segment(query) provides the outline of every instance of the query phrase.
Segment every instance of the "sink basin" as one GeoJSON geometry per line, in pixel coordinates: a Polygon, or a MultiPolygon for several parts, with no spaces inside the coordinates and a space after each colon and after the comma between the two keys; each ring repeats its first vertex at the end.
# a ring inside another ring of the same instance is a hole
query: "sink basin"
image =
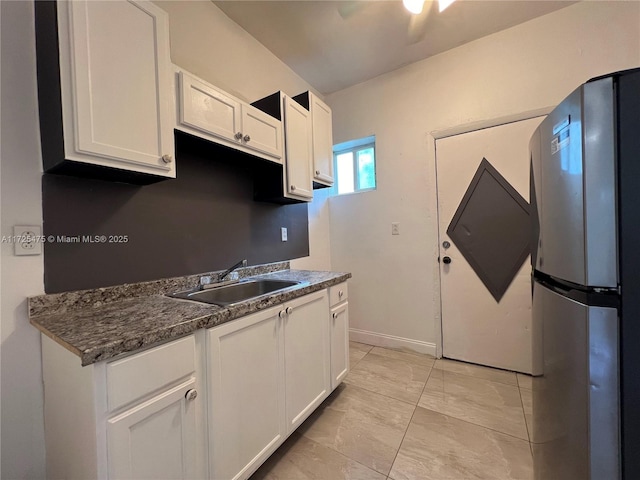
{"type": "Polygon", "coordinates": [[[169,295],[172,297],[185,299],[223,306],[227,306],[271,293],[276,292],[300,285],[301,282],[281,280],[249,280],[238,283],[196,291],[189,291],[179,292],[169,295]]]}

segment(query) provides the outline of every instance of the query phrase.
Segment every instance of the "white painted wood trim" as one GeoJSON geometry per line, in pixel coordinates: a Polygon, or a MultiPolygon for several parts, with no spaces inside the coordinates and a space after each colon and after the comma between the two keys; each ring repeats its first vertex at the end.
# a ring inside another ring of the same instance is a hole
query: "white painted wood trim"
{"type": "Polygon", "coordinates": [[[363,330],[349,328],[349,336],[350,340],[371,345],[399,349],[405,348],[420,353],[436,356],[436,344],[412,339],[363,330]]]}
{"type": "Polygon", "coordinates": [[[479,130],[485,129],[529,119],[541,116],[547,116],[556,106],[549,106],[523,112],[485,120],[481,120],[433,131],[428,134],[435,140],[479,130]]]}

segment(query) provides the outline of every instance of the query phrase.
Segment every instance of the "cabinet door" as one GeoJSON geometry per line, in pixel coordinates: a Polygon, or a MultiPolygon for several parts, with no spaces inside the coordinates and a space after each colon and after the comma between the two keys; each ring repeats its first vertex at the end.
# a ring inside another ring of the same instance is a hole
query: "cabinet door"
{"type": "Polygon", "coordinates": [[[186,395],[195,385],[195,378],[187,381],[107,421],[108,457],[109,478],[138,480],[145,479],[191,479],[196,477],[196,450],[197,446],[196,425],[196,402],[201,399],[187,399],[186,395]]]}
{"type": "Polygon", "coordinates": [[[241,103],[209,85],[184,72],[179,72],[180,94],[180,123],[208,134],[238,143],[242,135],[241,122],[241,103]]]}
{"type": "Polygon", "coordinates": [[[283,100],[284,104],[285,131],[286,171],[287,184],[285,189],[288,196],[305,200],[313,199],[311,166],[312,162],[312,138],[310,114],[305,108],[290,98],[285,96],[283,100]]]}
{"type": "Polygon", "coordinates": [[[282,122],[252,106],[247,105],[243,105],[242,110],[242,131],[243,135],[242,142],[246,147],[269,155],[277,159],[281,159],[283,152],[283,145],[282,122]]]}
{"type": "Polygon", "coordinates": [[[210,478],[230,480],[245,479],[281,444],[285,437],[284,418],[284,360],[281,333],[281,323],[277,309],[269,309],[208,330],[207,336],[208,346],[210,434],[210,478]]]}
{"type": "Polygon", "coordinates": [[[330,326],[331,330],[331,389],[334,390],[344,379],[348,373],[349,369],[349,333],[348,310],[348,304],[346,302],[332,309],[331,314],[330,326]]]}
{"type": "Polygon", "coordinates": [[[323,290],[288,303],[284,318],[286,389],[286,416],[288,433],[295,430],[328,395],[330,391],[330,363],[328,315],[329,311],[327,291],[323,290]]]}
{"type": "Polygon", "coordinates": [[[332,113],[330,108],[323,102],[313,95],[311,95],[311,109],[313,133],[313,151],[314,179],[318,182],[329,186],[333,185],[334,180],[333,169],[333,150],[332,127],[332,113]]]}
{"type": "Polygon", "coordinates": [[[86,162],[175,177],[174,163],[164,163],[163,156],[174,154],[173,125],[170,108],[171,90],[170,86],[168,20],[166,12],[147,1],[73,1],[59,3],[59,18],[61,69],[63,91],[65,148],[68,158],[86,162]]]}

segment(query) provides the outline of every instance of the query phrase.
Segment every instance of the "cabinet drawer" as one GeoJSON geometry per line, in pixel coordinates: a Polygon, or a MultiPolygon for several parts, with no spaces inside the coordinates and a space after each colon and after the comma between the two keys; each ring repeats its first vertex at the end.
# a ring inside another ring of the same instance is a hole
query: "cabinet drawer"
{"type": "Polygon", "coordinates": [[[184,338],[107,364],[106,368],[107,384],[107,396],[108,410],[112,411],[180,380],[194,373],[196,364],[195,355],[195,339],[193,335],[184,338]]]}
{"type": "Polygon", "coordinates": [[[337,285],[333,286],[329,288],[330,306],[333,306],[348,299],[348,293],[347,282],[344,282],[337,285]]]}

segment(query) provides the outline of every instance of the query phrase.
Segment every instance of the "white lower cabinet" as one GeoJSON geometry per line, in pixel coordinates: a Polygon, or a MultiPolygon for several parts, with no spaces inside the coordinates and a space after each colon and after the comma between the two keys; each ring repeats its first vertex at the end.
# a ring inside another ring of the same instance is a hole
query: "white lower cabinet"
{"type": "Polygon", "coordinates": [[[43,335],[42,342],[47,478],[90,479],[185,479],[246,480],[324,400],[348,373],[348,326],[345,284],[315,292],[270,308],[138,353],[82,367],[77,356],[43,335]]]}
{"type": "Polygon", "coordinates": [[[327,321],[328,297],[326,291],[320,291],[287,303],[283,311],[285,356],[286,409],[287,433],[293,432],[320,404],[330,394],[330,373],[329,326],[327,321]]]}
{"type": "Polygon", "coordinates": [[[331,358],[331,388],[334,389],[342,382],[349,372],[349,338],[348,297],[347,282],[342,283],[329,288],[329,296],[331,309],[330,328],[331,358]]]}
{"type": "Polygon", "coordinates": [[[331,326],[331,387],[333,391],[344,379],[347,375],[349,370],[349,333],[348,310],[348,303],[346,302],[339,306],[332,308],[330,324],[331,326]]]}
{"type": "Polygon", "coordinates": [[[145,479],[190,479],[206,477],[205,395],[200,385],[200,374],[204,331],[200,331],[188,336],[139,353],[109,362],[102,362],[82,367],[78,357],[42,335],[43,371],[45,399],[45,435],[47,459],[47,478],[136,480],[145,479]]]}
{"type": "Polygon", "coordinates": [[[210,329],[207,334],[209,394],[209,418],[210,480],[247,479],[330,393],[330,371],[328,314],[328,295],[325,289],[258,313],[210,329]]]}
{"type": "Polygon", "coordinates": [[[282,337],[282,326],[278,308],[271,308],[208,330],[207,334],[209,395],[210,479],[222,480],[247,478],[282,442],[286,436],[284,422],[284,351],[282,337]]]}
{"type": "Polygon", "coordinates": [[[135,407],[107,420],[109,478],[119,479],[190,479],[197,478],[196,461],[197,440],[196,429],[196,407],[189,397],[195,389],[195,377],[180,385],[170,389],[135,407]]]}

